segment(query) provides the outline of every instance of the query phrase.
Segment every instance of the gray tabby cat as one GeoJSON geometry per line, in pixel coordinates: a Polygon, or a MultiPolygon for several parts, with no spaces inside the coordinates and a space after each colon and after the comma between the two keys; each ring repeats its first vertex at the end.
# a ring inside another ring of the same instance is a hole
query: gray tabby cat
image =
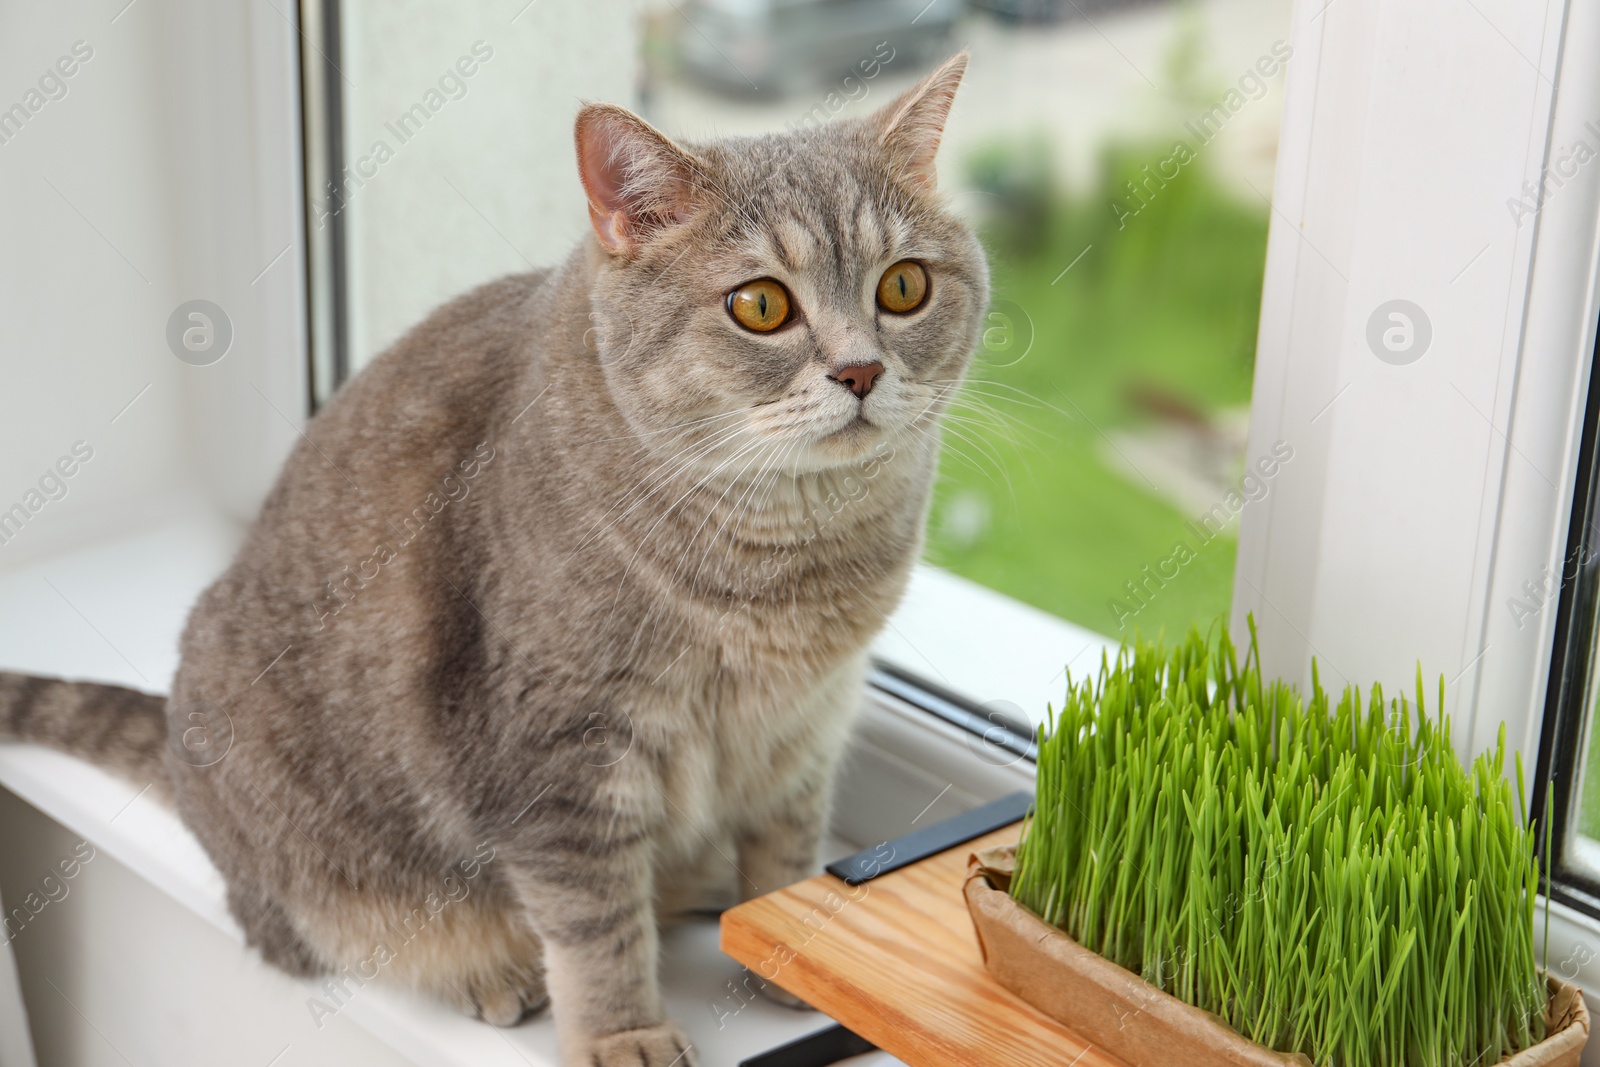
{"type": "Polygon", "coordinates": [[[665,1016],[657,976],[657,917],[692,906],[715,860],[748,898],[813,872],[834,770],[862,692],[868,645],[900,598],[919,550],[939,442],[937,421],[964,374],[988,295],[981,246],[935,195],[934,153],[967,59],[959,55],[875,115],[777,135],[679,147],[620,106],[585,105],[576,119],[578,158],[595,234],[557,268],[499,280],[443,306],[358,376],[309,425],[234,563],[192,610],[170,701],[108,686],[0,674],[0,729],[102,762],[167,794],[226,878],[231,910],[266,959],[293,974],[407,983],[504,1026],[553,1001],[565,1062],[586,1067],[665,1067],[695,1062],[685,1033],[665,1016]]]}

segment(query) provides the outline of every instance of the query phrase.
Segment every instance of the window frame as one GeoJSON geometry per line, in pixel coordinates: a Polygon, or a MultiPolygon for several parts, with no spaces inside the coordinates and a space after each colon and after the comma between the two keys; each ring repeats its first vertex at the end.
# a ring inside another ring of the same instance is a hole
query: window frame
{"type": "Polygon", "coordinates": [[[309,413],[314,415],[350,376],[348,259],[345,217],[340,196],[345,168],[342,33],[343,18],[340,0],[299,0],[299,55],[306,285],[309,413]]]}
{"type": "Polygon", "coordinates": [[[1557,0],[1539,4],[1470,6],[1448,13],[1395,6],[1330,5],[1297,10],[1272,219],[1252,415],[1251,455],[1283,436],[1296,438],[1297,457],[1271,496],[1242,516],[1233,612],[1237,630],[1254,613],[1267,670],[1305,684],[1316,656],[1325,681],[1382,682],[1388,692],[1411,692],[1419,663],[1429,679],[1446,676],[1458,750],[1464,757],[1492,746],[1503,722],[1509,749],[1534,763],[1555,629],[1552,611],[1519,619],[1506,604],[1564,552],[1593,340],[1600,181],[1582,171],[1521,227],[1500,207],[1524,180],[1539,180],[1556,149],[1584,135],[1588,115],[1600,114],[1600,80],[1592,64],[1569,56],[1596,30],[1592,13],[1557,0]],[[1367,314],[1386,296],[1428,289],[1437,328],[1436,351],[1407,367],[1387,366],[1366,349],[1367,314]],[[1425,167],[1396,137],[1426,120],[1480,121],[1494,136],[1437,144],[1425,167]],[[1488,116],[1453,98],[1448,53],[1472,50],[1472,83],[1501,101],[1488,116]],[[1407,508],[1405,497],[1445,481],[1453,516],[1407,508]],[[1389,451],[1396,437],[1370,431],[1400,417],[1421,423],[1409,454],[1389,451]],[[1439,227],[1442,214],[1451,228],[1479,222],[1483,233],[1453,235],[1439,227]],[[1405,195],[1425,183],[1434,205],[1416,206],[1405,195]],[[1463,272],[1474,289],[1451,290],[1463,272]]]}
{"type": "Polygon", "coordinates": [[[1600,521],[1600,378],[1591,373],[1567,547],[1563,556],[1549,680],[1533,784],[1532,817],[1541,826],[1549,819],[1549,846],[1542,834],[1539,846],[1546,896],[1600,922],[1600,871],[1585,872],[1568,861],[1576,805],[1581,795],[1585,744],[1590,732],[1597,674],[1596,642],[1600,637],[1600,521]]]}

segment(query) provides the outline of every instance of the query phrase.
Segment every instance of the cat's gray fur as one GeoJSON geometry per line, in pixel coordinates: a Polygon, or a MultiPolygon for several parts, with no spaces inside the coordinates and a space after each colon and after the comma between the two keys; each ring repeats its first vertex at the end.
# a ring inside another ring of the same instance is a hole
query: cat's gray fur
{"type": "Polygon", "coordinates": [[[171,701],[113,688],[0,674],[0,730],[81,753],[168,792],[227,880],[233,913],[268,960],[299,975],[334,971],[409,983],[505,1025],[552,998],[567,1063],[659,1067],[694,1062],[685,1034],[665,1016],[656,976],[657,914],[686,904],[712,859],[750,897],[812,872],[832,778],[862,686],[867,646],[899,599],[919,550],[938,444],[936,421],[964,372],[988,294],[982,249],[934,193],[933,154],[966,59],[960,55],[874,116],[791,133],[678,148],[621,108],[590,104],[578,115],[579,160],[597,234],[558,268],[502,279],[443,306],[358,376],[309,425],[234,563],[192,610],[171,701]],[[728,290],[761,276],[780,279],[794,296],[796,322],[767,336],[741,329],[724,309],[728,290]],[[924,264],[932,287],[926,306],[904,317],[876,310],[876,279],[903,258],[924,264]],[[887,370],[863,401],[827,375],[873,359],[887,370]]]}

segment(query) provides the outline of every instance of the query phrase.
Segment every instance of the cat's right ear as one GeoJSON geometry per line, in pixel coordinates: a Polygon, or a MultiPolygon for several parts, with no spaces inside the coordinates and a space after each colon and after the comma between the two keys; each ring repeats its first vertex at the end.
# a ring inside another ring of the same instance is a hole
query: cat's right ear
{"type": "Polygon", "coordinates": [[[586,192],[592,224],[601,243],[612,253],[627,254],[664,228],[687,221],[697,205],[696,176],[703,165],[626,108],[608,104],[586,104],[576,118],[575,135],[580,178],[586,192]]]}
{"type": "Polygon", "coordinates": [[[879,127],[879,141],[901,173],[914,184],[933,189],[937,177],[934,160],[954,98],[968,64],[969,54],[964,50],[945,62],[919,83],[888,104],[870,119],[879,127]]]}

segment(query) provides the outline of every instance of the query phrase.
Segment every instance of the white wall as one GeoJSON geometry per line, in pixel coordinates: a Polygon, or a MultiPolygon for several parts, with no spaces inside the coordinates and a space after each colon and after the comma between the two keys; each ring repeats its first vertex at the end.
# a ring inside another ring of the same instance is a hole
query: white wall
{"type": "Polygon", "coordinates": [[[188,1067],[235,1064],[253,1067],[343,1067],[352,1063],[380,1067],[409,1063],[345,1016],[336,1015],[317,1023],[307,1006],[308,987],[272,969],[161,890],[6,791],[0,789],[0,891],[13,908],[33,893],[48,901],[16,934],[8,949],[19,962],[39,1067],[126,1067],[130,1063],[188,1067]],[[135,967],[81,965],[87,961],[138,960],[135,967]],[[61,862],[69,861],[72,878],[62,878],[61,862]]]}
{"type": "Polygon", "coordinates": [[[77,41],[91,54],[65,82],[66,96],[45,102],[0,149],[0,375],[0,510],[25,500],[42,473],[81,439],[94,457],[67,482],[67,496],[45,504],[10,543],[0,545],[0,569],[78,541],[161,518],[176,495],[197,494],[239,516],[251,513],[294,434],[251,383],[294,419],[303,415],[303,344],[296,316],[301,282],[291,98],[282,95],[293,77],[293,29],[267,6],[233,7],[188,0],[109,0],[87,5],[0,4],[0,108],[29,103],[25,95],[77,41]],[[178,304],[200,296],[226,309],[236,331],[231,352],[212,367],[194,367],[175,358],[166,341],[167,320],[178,304]],[[259,280],[256,274],[291,241],[294,246],[259,280]]]}
{"type": "MultiPolygon", "coordinates": [[[[200,510],[239,521],[254,513],[306,411],[296,37],[293,3],[209,4],[201,0],[99,0],[80,4],[0,3],[0,114],[18,105],[0,143],[0,439],[0,513],[20,504],[30,517],[0,544],[5,613],[62,660],[63,674],[93,674],[103,654],[118,665],[173,656],[175,628],[150,629],[171,589],[122,607],[146,624],[123,633],[100,607],[111,582],[81,587],[67,567],[29,573],[70,546],[114,538],[200,510]],[[180,360],[168,346],[167,321],[179,304],[197,297],[219,304],[233,323],[233,345],[219,361],[204,367],[180,360]],[[40,479],[81,440],[71,477],[40,487],[40,479]]],[[[46,922],[12,945],[4,967],[17,960],[41,1063],[125,1063],[93,1030],[96,1025],[145,1062],[233,1063],[235,1019],[265,1018],[272,996],[219,934],[204,951],[162,959],[181,907],[107,859],[46,922]],[[93,966],[107,958],[163,960],[158,972],[93,966]]],[[[0,803],[0,889],[15,904],[61,846],[62,830],[8,798],[0,803]]],[[[19,1058],[16,1001],[0,1007],[0,1057],[19,1058]]],[[[380,1062],[360,1041],[325,1062],[380,1062]]],[[[0,647],[6,665],[21,666],[26,640],[0,647]]],[[[135,684],[165,685],[165,672],[150,671],[135,684]]],[[[159,582],[149,559],[133,564],[159,582]]]]}
{"type": "Polygon", "coordinates": [[[16,104],[46,70],[81,40],[93,55],[67,82],[67,96],[44,105],[0,150],[0,250],[0,509],[17,503],[51,464],[81,438],[94,449],[94,458],[70,480],[67,498],[48,504],[11,543],[0,545],[0,567],[54,546],[65,530],[95,513],[131,507],[170,492],[186,468],[182,438],[174,429],[181,415],[183,366],[166,349],[162,333],[167,310],[175,303],[178,251],[172,238],[178,210],[167,183],[172,168],[162,149],[168,138],[156,57],[167,51],[159,3],[110,23],[115,6],[0,5],[0,70],[5,70],[0,108],[16,104]],[[151,389],[113,425],[112,420],[147,383],[151,389]]]}

